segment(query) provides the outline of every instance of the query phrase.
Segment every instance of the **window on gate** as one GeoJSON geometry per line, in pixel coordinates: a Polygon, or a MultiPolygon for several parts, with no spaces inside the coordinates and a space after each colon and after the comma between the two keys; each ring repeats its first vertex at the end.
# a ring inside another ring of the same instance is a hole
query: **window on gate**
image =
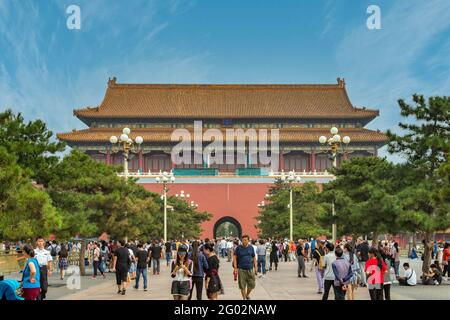
{"type": "Polygon", "coordinates": [[[327,154],[318,154],[316,157],[316,169],[318,172],[322,172],[332,167],[332,161],[329,159],[327,154]]]}

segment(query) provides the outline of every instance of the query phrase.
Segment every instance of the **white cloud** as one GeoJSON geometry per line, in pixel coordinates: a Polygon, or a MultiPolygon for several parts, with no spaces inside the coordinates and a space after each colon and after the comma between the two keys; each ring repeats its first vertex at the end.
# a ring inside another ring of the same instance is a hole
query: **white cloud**
{"type": "Polygon", "coordinates": [[[206,82],[209,69],[204,61],[205,55],[193,53],[188,54],[181,52],[176,48],[155,48],[152,44],[156,38],[171,23],[167,21],[155,21],[156,12],[155,1],[133,2],[132,8],[140,8],[144,17],[131,23],[127,20],[124,30],[118,27],[121,40],[133,37],[146,41],[136,41],[136,46],[128,47],[119,47],[111,38],[114,34],[101,34],[98,29],[110,23],[117,23],[122,18],[129,18],[129,14],[124,15],[117,6],[109,7],[102,11],[106,2],[81,2],[83,32],[75,34],[65,29],[65,3],[55,0],[52,8],[61,11],[62,17],[52,25],[55,29],[52,34],[44,33],[40,19],[44,19],[44,13],[52,17],[50,7],[36,7],[33,1],[0,3],[0,109],[10,108],[17,112],[22,112],[26,119],[43,119],[54,132],[61,132],[85,126],[72,115],[72,109],[98,105],[103,98],[108,77],[114,75],[118,77],[119,82],[206,82]],[[108,51],[107,47],[98,47],[112,45],[127,52],[125,56],[116,51],[108,51]],[[130,28],[135,31],[132,35],[125,34],[130,28]],[[61,61],[52,61],[52,57],[55,57],[61,61]],[[97,41],[88,43],[87,39],[97,41]]]}
{"type": "Polygon", "coordinates": [[[391,8],[381,6],[383,30],[369,30],[362,24],[346,35],[337,48],[336,58],[340,75],[345,76],[349,91],[350,98],[354,104],[380,109],[381,116],[369,124],[369,128],[392,129],[397,130],[397,124],[400,120],[397,99],[402,98],[409,99],[413,93],[421,93],[426,95],[443,94],[449,89],[450,80],[450,67],[448,56],[444,51],[436,53],[430,61],[423,61],[423,56],[429,53],[431,46],[448,50],[448,44],[442,44],[436,43],[436,37],[443,32],[448,32],[450,27],[450,0],[437,0],[435,1],[399,1],[394,3],[391,8]],[[441,65],[441,75],[427,73],[427,75],[421,74],[418,70],[430,68],[441,65]]]}

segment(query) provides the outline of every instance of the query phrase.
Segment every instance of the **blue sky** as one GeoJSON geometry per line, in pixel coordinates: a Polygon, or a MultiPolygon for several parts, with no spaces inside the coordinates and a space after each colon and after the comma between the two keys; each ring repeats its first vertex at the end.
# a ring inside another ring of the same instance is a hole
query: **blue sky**
{"type": "Polygon", "coordinates": [[[24,114],[27,119],[42,118],[54,132],[63,132],[84,126],[71,112],[75,108],[98,105],[103,97],[108,77],[115,75],[120,83],[335,83],[337,77],[345,77],[350,98],[354,105],[380,109],[381,116],[369,124],[369,128],[385,130],[396,127],[400,119],[396,99],[409,97],[415,92],[429,95],[450,95],[450,0],[370,0],[159,0],[102,1],[98,0],[0,0],[0,109],[11,108],[24,114]],[[66,8],[74,3],[81,8],[81,30],[69,30],[66,25],[66,8]],[[366,25],[368,5],[380,6],[382,30],[369,30],[366,25]]]}

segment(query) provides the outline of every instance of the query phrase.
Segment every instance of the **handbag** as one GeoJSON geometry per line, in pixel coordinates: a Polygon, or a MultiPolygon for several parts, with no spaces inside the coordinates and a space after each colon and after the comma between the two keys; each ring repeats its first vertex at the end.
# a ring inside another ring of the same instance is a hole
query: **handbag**
{"type": "Polygon", "coordinates": [[[23,279],[22,277],[22,281],[21,281],[19,286],[15,291],[16,296],[21,297],[23,298],[24,294],[23,287],[23,279]]]}
{"type": "Polygon", "coordinates": [[[212,275],[210,278],[208,285],[208,289],[206,289],[210,292],[216,292],[220,291],[220,280],[218,275],[212,275]]]}

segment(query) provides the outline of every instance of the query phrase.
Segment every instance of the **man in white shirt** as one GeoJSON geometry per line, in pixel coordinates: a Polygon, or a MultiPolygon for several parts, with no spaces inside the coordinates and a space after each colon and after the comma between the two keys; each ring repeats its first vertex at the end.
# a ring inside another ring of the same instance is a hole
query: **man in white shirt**
{"type": "Polygon", "coordinates": [[[411,286],[415,286],[417,283],[417,277],[415,272],[409,265],[409,263],[404,263],[403,266],[405,270],[405,276],[403,277],[398,277],[398,279],[397,279],[400,285],[411,286]]]}
{"type": "Polygon", "coordinates": [[[39,263],[40,271],[40,285],[41,291],[38,300],[45,300],[48,286],[48,276],[51,276],[53,269],[53,262],[52,264],[53,259],[49,251],[44,248],[45,242],[44,237],[37,237],[36,242],[35,257],[39,263]]]}
{"type": "Polygon", "coordinates": [[[256,240],[252,240],[251,243],[252,246],[254,250],[255,256],[256,257],[258,256],[257,251],[256,240]]]}
{"type": "Polygon", "coordinates": [[[220,242],[219,241],[220,255],[223,259],[225,257],[227,245],[227,241],[224,239],[226,238],[222,238],[220,242]]]}

